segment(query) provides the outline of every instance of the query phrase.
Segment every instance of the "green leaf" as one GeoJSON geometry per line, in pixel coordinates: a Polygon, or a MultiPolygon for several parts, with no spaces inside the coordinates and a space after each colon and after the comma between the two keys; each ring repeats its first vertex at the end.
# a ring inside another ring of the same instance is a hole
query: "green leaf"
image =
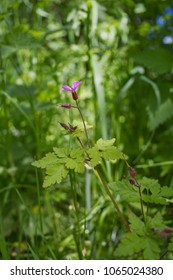
{"type": "Polygon", "coordinates": [[[106,150],[108,146],[109,147],[112,146],[114,144],[115,140],[115,138],[113,138],[109,140],[103,140],[101,137],[96,143],[96,147],[101,150],[106,150]]]}
{"type": "Polygon", "coordinates": [[[57,156],[57,157],[61,158],[65,158],[69,156],[70,152],[68,148],[58,148],[54,147],[53,149],[55,153],[57,156]]]}
{"type": "Polygon", "coordinates": [[[159,48],[161,49],[153,49],[145,50],[142,52],[141,52],[134,57],[137,62],[142,64],[147,67],[155,71],[156,73],[161,74],[168,72],[172,69],[172,64],[173,66],[172,59],[172,55],[169,51],[159,48]]]}
{"type": "Polygon", "coordinates": [[[144,177],[143,179],[139,180],[139,182],[142,187],[142,198],[144,202],[155,204],[167,205],[170,201],[168,201],[167,197],[172,197],[173,193],[172,189],[171,189],[167,187],[161,187],[157,180],[144,177]],[[145,191],[146,189],[147,191],[147,192],[145,191]]]}
{"type": "Polygon", "coordinates": [[[63,166],[65,165],[52,165],[48,166],[48,167],[46,171],[47,174],[44,180],[43,187],[45,188],[50,186],[56,183],[60,183],[64,177],[65,178],[68,174],[68,170],[63,166]]]}
{"type": "Polygon", "coordinates": [[[37,167],[38,168],[45,168],[49,165],[52,164],[50,165],[58,163],[58,159],[56,155],[53,153],[47,153],[49,154],[45,154],[47,155],[41,159],[37,161],[34,161],[32,164],[32,165],[37,167]]]}
{"type": "Polygon", "coordinates": [[[160,125],[164,123],[173,116],[173,109],[172,111],[173,106],[173,102],[169,99],[168,99],[163,103],[162,103],[157,111],[156,111],[154,115],[150,113],[150,124],[151,130],[157,129],[156,128],[160,125]]]}
{"type": "Polygon", "coordinates": [[[91,159],[91,161],[90,161],[92,168],[101,163],[102,158],[106,160],[117,160],[122,158],[123,157],[121,152],[116,148],[118,147],[113,146],[114,142],[115,142],[115,138],[114,138],[110,140],[106,140],[100,139],[96,142],[95,146],[91,148],[87,151],[91,159]]]}
{"type": "Polygon", "coordinates": [[[93,147],[89,149],[88,152],[89,155],[91,159],[90,162],[92,167],[94,167],[98,165],[99,164],[100,164],[102,156],[101,151],[100,153],[96,147],[93,147]]]}
{"type": "Polygon", "coordinates": [[[150,217],[147,218],[147,228],[148,226],[151,230],[152,228],[161,229],[165,227],[165,226],[162,215],[161,216],[160,212],[157,212],[152,218],[150,217]]]}
{"type": "Polygon", "coordinates": [[[143,237],[139,237],[135,232],[131,233],[127,233],[123,236],[121,241],[116,250],[116,255],[121,256],[119,257],[126,256],[130,256],[135,254],[136,253],[140,252],[145,246],[145,239],[144,241],[143,237]]]}
{"type": "Polygon", "coordinates": [[[142,220],[133,213],[130,213],[129,217],[130,227],[132,231],[133,233],[133,231],[140,236],[143,236],[145,231],[145,224],[141,221],[142,220]]]}
{"type": "Polygon", "coordinates": [[[172,198],[173,196],[173,189],[166,186],[165,186],[161,188],[161,195],[166,198],[166,197],[170,198],[168,197],[172,198]]]}
{"type": "Polygon", "coordinates": [[[46,176],[44,180],[43,187],[48,187],[56,183],[60,183],[64,177],[65,178],[68,175],[69,169],[74,169],[74,171],[79,173],[84,171],[84,151],[79,148],[70,150],[69,148],[55,148],[57,147],[53,148],[54,152],[55,153],[48,153],[46,156],[39,160],[32,163],[34,166],[42,168],[46,168],[46,176]]]}
{"type": "Polygon", "coordinates": [[[121,202],[122,201],[126,201],[127,203],[134,202],[139,202],[140,200],[139,195],[138,188],[131,185],[128,181],[124,179],[125,180],[120,181],[116,181],[109,184],[109,186],[111,189],[114,195],[120,195],[121,202]]]}
{"type": "Polygon", "coordinates": [[[147,236],[140,236],[135,233],[136,232],[132,232],[130,233],[126,233],[123,237],[120,243],[117,248],[116,253],[117,256],[123,257],[130,256],[134,256],[134,254],[138,253],[139,257],[139,259],[144,259],[148,260],[155,259],[159,259],[160,249],[158,244],[156,240],[147,236]]]}
{"type": "Polygon", "coordinates": [[[145,245],[143,253],[144,259],[149,260],[158,260],[160,255],[160,248],[158,243],[157,240],[156,240],[152,238],[146,237],[145,240],[145,245]]]}
{"type": "Polygon", "coordinates": [[[169,244],[168,245],[168,249],[169,251],[173,251],[173,237],[172,237],[169,244]]]}

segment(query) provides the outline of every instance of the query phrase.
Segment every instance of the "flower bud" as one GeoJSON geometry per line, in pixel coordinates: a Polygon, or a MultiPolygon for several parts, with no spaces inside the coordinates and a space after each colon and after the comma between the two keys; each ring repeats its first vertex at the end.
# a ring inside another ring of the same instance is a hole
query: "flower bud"
{"type": "Polygon", "coordinates": [[[73,100],[77,100],[78,99],[78,95],[77,95],[76,91],[72,91],[72,94],[73,100]]]}
{"type": "Polygon", "coordinates": [[[137,181],[135,178],[129,178],[128,180],[130,184],[136,186],[136,187],[140,187],[139,183],[137,181]]]}
{"type": "Polygon", "coordinates": [[[129,168],[129,172],[131,176],[132,177],[136,177],[136,172],[134,168],[130,167],[129,168]]]}
{"type": "Polygon", "coordinates": [[[73,106],[70,104],[59,104],[56,106],[62,107],[68,109],[69,109],[73,106]]]}
{"type": "Polygon", "coordinates": [[[62,127],[67,130],[69,130],[69,126],[67,124],[60,122],[59,122],[62,127]]]}

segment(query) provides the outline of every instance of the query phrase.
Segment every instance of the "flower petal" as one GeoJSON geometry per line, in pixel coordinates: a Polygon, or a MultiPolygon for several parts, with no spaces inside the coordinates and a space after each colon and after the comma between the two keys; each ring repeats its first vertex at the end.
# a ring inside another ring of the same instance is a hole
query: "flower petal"
{"type": "Polygon", "coordinates": [[[72,89],[75,90],[76,90],[77,87],[81,84],[83,83],[81,82],[75,81],[77,82],[73,82],[72,85],[72,89]]]}
{"type": "Polygon", "coordinates": [[[62,92],[70,91],[71,93],[73,90],[73,89],[67,85],[62,86],[63,89],[62,92]]]}

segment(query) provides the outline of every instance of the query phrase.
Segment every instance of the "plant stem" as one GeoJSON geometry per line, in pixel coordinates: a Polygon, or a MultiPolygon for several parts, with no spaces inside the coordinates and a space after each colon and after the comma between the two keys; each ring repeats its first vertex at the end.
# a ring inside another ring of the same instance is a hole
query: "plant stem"
{"type": "Polygon", "coordinates": [[[87,143],[90,148],[88,133],[87,130],[83,116],[82,112],[78,104],[77,99],[76,102],[77,108],[79,112],[83,123],[85,134],[87,139],[87,143]]]}
{"type": "MultiPolygon", "coordinates": [[[[106,191],[112,202],[120,217],[123,222],[125,227],[128,230],[126,231],[130,231],[130,229],[128,223],[125,218],[121,211],[120,210],[113,196],[108,187],[106,182],[103,177],[98,167],[96,165],[95,169],[104,187],[104,188],[106,191]]],[[[89,160],[90,160],[89,156],[82,142],[78,136],[77,139],[79,142],[82,148],[83,148],[87,155],[89,160]]]]}
{"type": "Polygon", "coordinates": [[[145,220],[144,212],[143,205],[142,197],[141,186],[139,185],[138,189],[139,187],[139,191],[140,201],[142,214],[144,223],[146,223],[145,220]]]}
{"type": "Polygon", "coordinates": [[[106,191],[112,202],[120,217],[123,222],[125,227],[127,231],[130,231],[130,228],[127,221],[126,220],[124,216],[120,210],[114,198],[107,185],[107,184],[102,176],[102,175],[98,167],[95,167],[95,171],[96,170],[99,177],[104,187],[104,188],[106,191]]]}
{"type": "Polygon", "coordinates": [[[69,174],[70,176],[70,180],[72,192],[73,198],[74,207],[75,211],[74,210],[75,218],[75,222],[73,228],[74,241],[75,241],[79,259],[82,260],[83,258],[81,246],[82,248],[82,246],[80,230],[79,218],[79,214],[77,200],[77,196],[75,184],[74,179],[72,175],[72,174],[71,170],[69,174]]]}

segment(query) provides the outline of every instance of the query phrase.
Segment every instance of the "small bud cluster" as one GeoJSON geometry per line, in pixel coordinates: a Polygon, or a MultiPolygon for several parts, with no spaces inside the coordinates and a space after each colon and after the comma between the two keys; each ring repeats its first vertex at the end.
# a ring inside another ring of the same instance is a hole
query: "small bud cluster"
{"type": "Polygon", "coordinates": [[[62,127],[66,130],[67,130],[71,133],[73,133],[77,128],[77,126],[72,126],[72,125],[68,123],[68,124],[60,122],[59,122],[62,127]]]}
{"type": "Polygon", "coordinates": [[[131,178],[129,178],[129,182],[132,186],[133,185],[137,187],[141,187],[140,186],[136,178],[136,174],[137,174],[135,169],[133,167],[129,166],[129,171],[131,178]]]}

